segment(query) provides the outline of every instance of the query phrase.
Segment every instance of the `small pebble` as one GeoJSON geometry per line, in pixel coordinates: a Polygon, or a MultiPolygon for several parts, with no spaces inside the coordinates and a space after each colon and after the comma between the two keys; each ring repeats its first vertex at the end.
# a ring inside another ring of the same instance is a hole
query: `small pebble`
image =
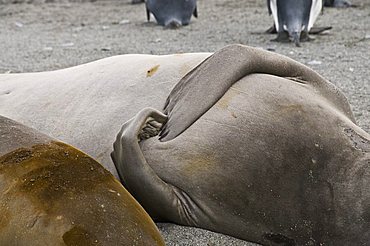
{"type": "Polygon", "coordinates": [[[112,49],[109,47],[105,47],[101,48],[101,51],[110,51],[112,49]]]}
{"type": "Polygon", "coordinates": [[[24,26],[24,24],[20,22],[15,22],[14,24],[18,27],[20,28],[24,26]]]}
{"type": "Polygon", "coordinates": [[[318,65],[322,64],[322,62],[317,60],[311,60],[313,61],[309,61],[308,64],[309,65],[318,65]]]}
{"type": "Polygon", "coordinates": [[[130,20],[126,19],[122,20],[118,23],[120,24],[121,24],[121,25],[130,23],[130,20]]]}
{"type": "Polygon", "coordinates": [[[63,47],[70,47],[74,46],[74,43],[72,42],[67,42],[69,43],[64,43],[59,46],[63,47]]]}

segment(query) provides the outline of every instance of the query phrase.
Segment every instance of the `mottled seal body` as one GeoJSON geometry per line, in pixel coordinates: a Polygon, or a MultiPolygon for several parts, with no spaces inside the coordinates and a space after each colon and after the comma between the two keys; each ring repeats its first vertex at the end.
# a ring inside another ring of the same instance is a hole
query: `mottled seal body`
{"type": "Polygon", "coordinates": [[[277,41],[287,41],[291,40],[298,46],[300,45],[300,41],[306,41],[310,39],[308,34],[321,11],[323,5],[322,0],[267,0],[269,14],[273,16],[274,22],[275,27],[278,34],[277,41]]]}
{"type": "Polygon", "coordinates": [[[174,28],[185,25],[188,25],[192,15],[197,18],[197,7],[196,0],[147,0],[146,3],[147,19],[150,20],[150,13],[153,14],[158,24],[166,27],[170,27],[174,28]]]}
{"type": "Polygon", "coordinates": [[[182,224],[201,227],[265,245],[318,245],[322,244],[349,245],[366,245],[370,240],[370,190],[370,136],[356,125],[347,101],[338,89],[313,71],[290,60],[257,50],[250,50],[245,54],[245,47],[235,46],[216,53],[184,77],[171,92],[165,108],[166,115],[152,109],[144,109],[134,118],[125,124],[117,137],[112,155],[125,186],[153,217],[182,224]],[[266,72],[244,76],[243,71],[260,69],[259,65],[266,68],[266,72]],[[156,134],[163,123],[160,141],[157,137],[146,139],[156,134]],[[271,62],[270,66],[266,66],[266,61],[271,62]],[[270,75],[267,71],[280,75],[270,75]]]}
{"type": "Polygon", "coordinates": [[[154,223],[143,209],[111,174],[89,156],[68,145],[58,141],[4,117],[0,116],[0,218],[0,245],[165,245],[154,223]]]}

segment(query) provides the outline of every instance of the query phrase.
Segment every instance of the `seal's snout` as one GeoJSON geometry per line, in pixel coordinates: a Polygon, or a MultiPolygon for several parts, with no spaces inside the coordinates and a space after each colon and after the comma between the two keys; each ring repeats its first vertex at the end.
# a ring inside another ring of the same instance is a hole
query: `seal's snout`
{"type": "Polygon", "coordinates": [[[176,29],[182,26],[182,22],[176,19],[170,19],[170,20],[166,22],[165,27],[165,28],[176,29]]]}

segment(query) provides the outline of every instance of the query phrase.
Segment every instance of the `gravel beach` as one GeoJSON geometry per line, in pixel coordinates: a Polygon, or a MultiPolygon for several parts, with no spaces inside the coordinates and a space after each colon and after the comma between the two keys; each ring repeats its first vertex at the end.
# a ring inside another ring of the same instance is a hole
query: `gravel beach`
{"type": "MultiPolygon", "coordinates": [[[[192,52],[213,52],[228,44],[239,43],[271,50],[288,56],[311,67],[340,88],[348,98],[356,117],[357,122],[365,131],[370,132],[370,0],[352,0],[358,7],[345,9],[325,8],[314,26],[333,26],[331,31],[313,37],[314,41],[302,43],[302,47],[298,48],[291,43],[278,43],[269,41],[276,36],[263,33],[273,24],[272,17],[267,13],[266,1],[256,0],[198,0],[198,19],[193,17],[190,25],[177,29],[166,29],[155,24],[154,20],[147,22],[144,4],[131,5],[129,0],[74,1],[62,0],[0,0],[0,73],[12,73],[42,71],[64,68],[115,55],[131,53],[162,54],[192,52]]],[[[256,245],[204,230],[163,223],[158,225],[169,245],[256,245]]]]}

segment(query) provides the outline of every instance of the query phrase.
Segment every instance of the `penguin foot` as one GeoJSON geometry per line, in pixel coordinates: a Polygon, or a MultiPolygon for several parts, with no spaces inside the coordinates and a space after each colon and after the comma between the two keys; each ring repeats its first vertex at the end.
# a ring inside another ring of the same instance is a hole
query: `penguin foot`
{"type": "Polygon", "coordinates": [[[313,35],[318,34],[319,34],[325,31],[330,30],[333,28],[330,26],[326,26],[328,27],[312,27],[310,31],[309,30],[309,34],[315,34],[313,35]]]}
{"type": "Polygon", "coordinates": [[[132,0],[131,3],[134,4],[138,4],[143,3],[146,1],[144,0],[132,0]]]}
{"type": "Polygon", "coordinates": [[[279,42],[287,43],[291,41],[288,33],[286,32],[279,32],[276,38],[270,41],[279,42]]]}
{"type": "Polygon", "coordinates": [[[324,5],[325,7],[329,7],[344,8],[355,7],[359,7],[356,5],[351,3],[351,2],[344,0],[325,0],[324,5]]]}
{"type": "Polygon", "coordinates": [[[272,26],[268,29],[265,31],[265,33],[270,34],[276,34],[277,32],[275,25],[272,26]]]}
{"type": "Polygon", "coordinates": [[[311,38],[307,32],[302,32],[300,37],[300,41],[303,42],[307,42],[315,40],[314,38],[311,38]]]}

